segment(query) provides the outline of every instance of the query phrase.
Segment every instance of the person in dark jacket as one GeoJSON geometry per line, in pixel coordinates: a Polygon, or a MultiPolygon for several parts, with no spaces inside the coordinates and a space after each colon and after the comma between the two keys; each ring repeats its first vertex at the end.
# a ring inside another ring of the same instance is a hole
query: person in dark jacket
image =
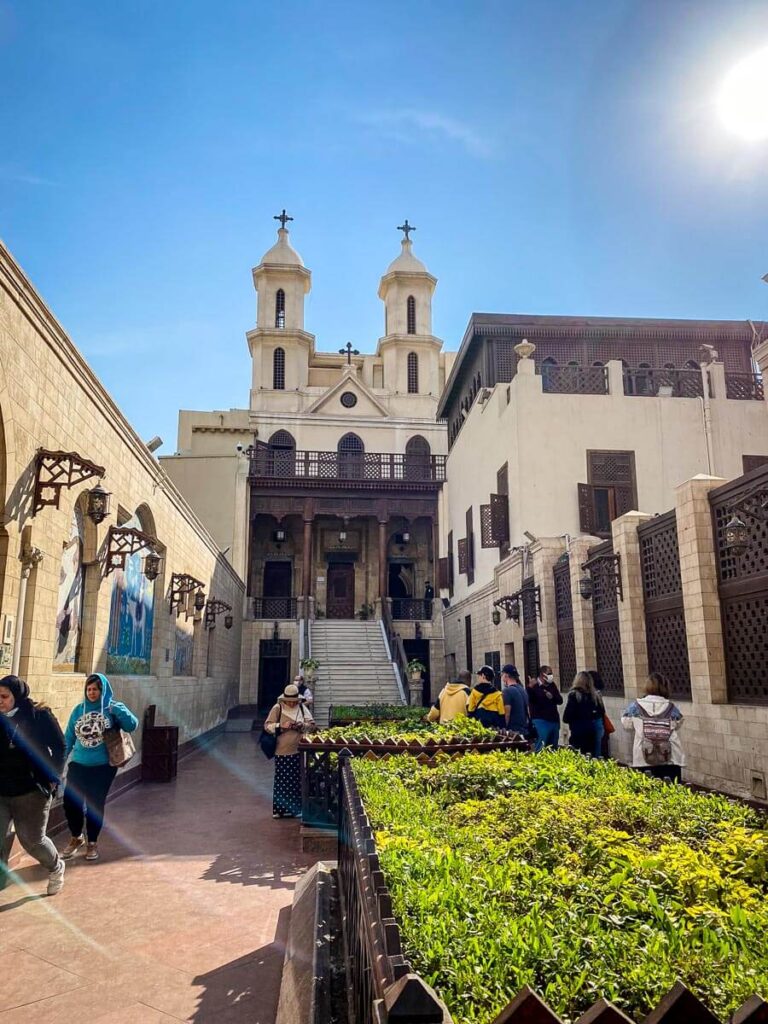
{"type": "Polygon", "coordinates": [[[595,719],[602,713],[591,675],[585,671],[577,673],[569,693],[562,721],[569,725],[570,731],[569,745],[585,755],[593,756],[595,747],[595,719]]]}
{"type": "Polygon", "coordinates": [[[523,736],[527,736],[529,727],[529,709],[527,692],[521,681],[517,668],[512,664],[506,664],[501,668],[502,696],[505,713],[505,720],[506,728],[523,736]]]}
{"type": "Polygon", "coordinates": [[[595,739],[594,756],[599,758],[604,756],[604,745],[606,740],[604,719],[605,713],[605,707],[602,694],[604,687],[604,683],[598,670],[587,670],[593,681],[600,713],[595,720],[595,739]]]}
{"type": "Polygon", "coordinates": [[[528,689],[529,706],[531,719],[536,732],[535,751],[539,751],[545,746],[556,750],[559,744],[560,726],[560,719],[558,708],[563,702],[562,696],[554,680],[554,676],[550,666],[542,665],[539,674],[528,689]]]}
{"type": "Polygon", "coordinates": [[[16,676],[9,675],[0,679],[0,889],[7,883],[9,872],[7,865],[10,853],[12,823],[22,848],[48,871],[47,895],[56,895],[63,887],[65,863],[46,833],[52,799],[59,784],[65,757],[65,740],[58,722],[50,709],[31,700],[28,684],[16,676]]]}
{"type": "Polygon", "coordinates": [[[495,687],[495,674],[492,668],[484,665],[477,673],[477,681],[470,694],[467,714],[469,718],[474,718],[487,728],[503,729],[505,725],[505,716],[504,705],[501,692],[495,687]]]}

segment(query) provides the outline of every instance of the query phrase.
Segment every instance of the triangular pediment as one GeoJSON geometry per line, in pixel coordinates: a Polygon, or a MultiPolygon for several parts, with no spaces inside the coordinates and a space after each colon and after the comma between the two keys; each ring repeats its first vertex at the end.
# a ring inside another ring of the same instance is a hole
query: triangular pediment
{"type": "Polygon", "coordinates": [[[347,413],[355,417],[368,417],[373,416],[388,417],[389,413],[386,408],[367,386],[352,373],[345,372],[339,381],[318,398],[306,411],[310,414],[332,415],[336,416],[347,413]],[[342,401],[342,397],[346,392],[355,396],[356,402],[352,405],[347,405],[342,401]]]}

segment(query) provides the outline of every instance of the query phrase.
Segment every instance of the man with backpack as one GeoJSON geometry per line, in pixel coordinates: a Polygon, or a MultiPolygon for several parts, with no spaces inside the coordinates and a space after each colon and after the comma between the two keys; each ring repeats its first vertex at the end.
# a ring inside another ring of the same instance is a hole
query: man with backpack
{"type": "Polygon", "coordinates": [[[625,711],[621,720],[623,728],[633,733],[632,766],[654,777],[674,782],[681,782],[681,770],[685,762],[679,731],[683,721],[682,713],[669,698],[669,687],[665,678],[659,673],[650,673],[646,682],[644,696],[633,701],[625,711]]]}

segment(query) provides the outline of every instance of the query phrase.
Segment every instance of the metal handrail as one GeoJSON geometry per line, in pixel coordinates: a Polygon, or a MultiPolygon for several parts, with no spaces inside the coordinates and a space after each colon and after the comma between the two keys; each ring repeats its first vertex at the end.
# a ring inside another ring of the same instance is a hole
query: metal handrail
{"type": "Polygon", "coordinates": [[[387,648],[403,703],[409,704],[406,692],[406,682],[408,677],[407,658],[401,636],[394,627],[387,599],[385,597],[382,601],[382,613],[380,623],[385,644],[387,648]]]}

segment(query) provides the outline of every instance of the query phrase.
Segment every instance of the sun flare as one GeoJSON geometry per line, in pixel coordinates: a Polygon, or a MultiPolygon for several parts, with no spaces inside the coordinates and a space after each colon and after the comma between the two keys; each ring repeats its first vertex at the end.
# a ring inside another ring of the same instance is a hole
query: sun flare
{"type": "Polygon", "coordinates": [[[745,58],[732,68],[723,80],[717,99],[717,107],[722,122],[728,130],[745,139],[755,141],[768,137],[768,48],[764,48],[745,58]]]}

